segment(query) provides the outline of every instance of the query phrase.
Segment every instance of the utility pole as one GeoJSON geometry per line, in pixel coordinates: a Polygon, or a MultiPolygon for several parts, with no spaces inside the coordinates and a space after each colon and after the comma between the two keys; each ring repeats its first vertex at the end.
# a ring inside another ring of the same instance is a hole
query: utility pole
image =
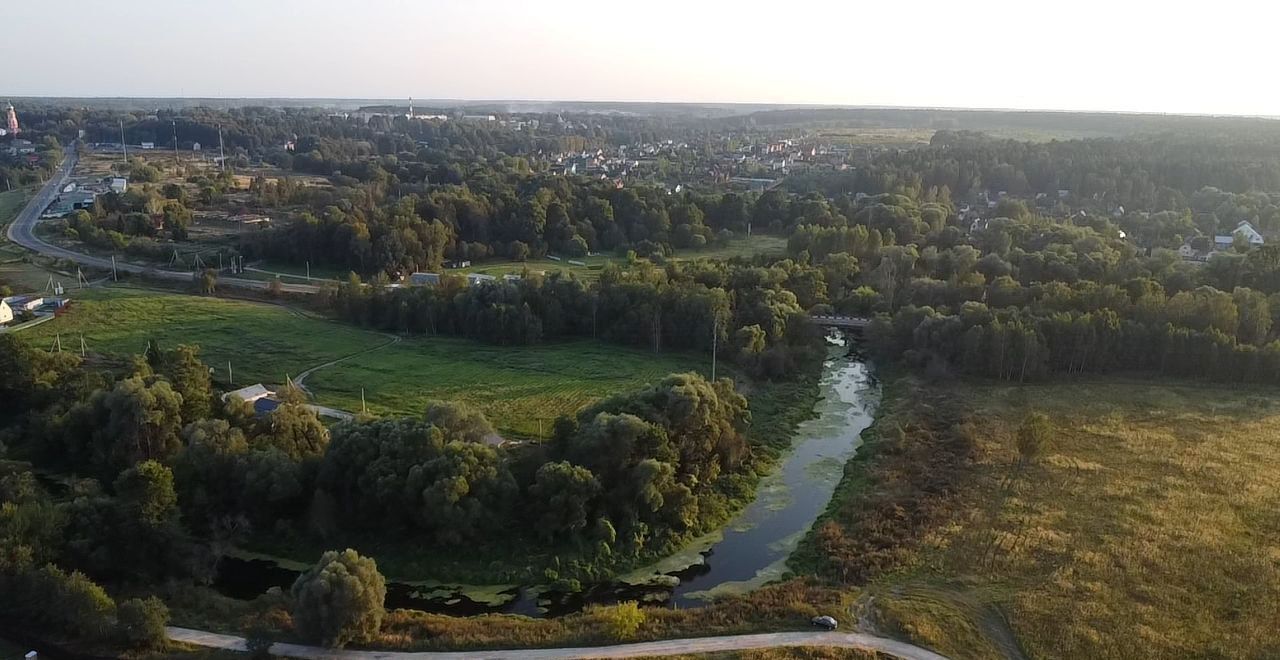
{"type": "Polygon", "coordinates": [[[228,385],[233,384],[232,371],[232,364],[230,360],[227,364],[228,376],[228,385]]]}
{"type": "Polygon", "coordinates": [[[361,404],[362,414],[367,414],[367,407],[365,397],[365,390],[362,386],[361,391],[361,404]]]}
{"type": "Polygon", "coordinates": [[[171,120],[172,125],[173,137],[173,146],[175,161],[175,167],[176,169],[180,167],[179,162],[178,146],[178,142],[176,134],[176,120],[171,120]]]}
{"type": "Polygon", "coordinates": [[[309,283],[311,280],[310,272],[309,261],[306,261],[306,278],[309,283]]]}
{"type": "Polygon", "coordinates": [[[225,155],[223,139],[222,133],[220,124],[218,128],[219,141],[220,161],[219,159],[220,167],[220,171],[225,171],[225,155]]]}
{"type": "Polygon", "coordinates": [[[113,280],[118,282],[118,278],[116,264],[115,255],[113,254],[111,258],[112,264],[112,276],[113,280]]]}
{"type": "Polygon", "coordinates": [[[123,158],[125,163],[127,164],[127,147],[123,126],[123,122],[122,118],[119,122],[121,139],[122,151],[123,158]]]}
{"type": "Polygon", "coordinates": [[[80,338],[81,352],[82,358],[86,356],[86,344],[83,334],[80,338]]]}

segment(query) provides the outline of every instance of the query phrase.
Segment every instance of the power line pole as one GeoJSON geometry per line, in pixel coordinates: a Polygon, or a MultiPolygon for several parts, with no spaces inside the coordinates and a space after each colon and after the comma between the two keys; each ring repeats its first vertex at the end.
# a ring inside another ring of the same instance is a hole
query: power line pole
{"type": "Polygon", "coordinates": [[[228,385],[233,384],[232,371],[232,364],[230,360],[227,364],[228,376],[228,385]]]}
{"type": "Polygon", "coordinates": [[[80,338],[81,352],[82,358],[85,357],[87,351],[86,348],[86,344],[83,334],[80,338]]]}
{"type": "Polygon", "coordinates": [[[113,280],[118,282],[118,278],[116,264],[115,255],[112,255],[111,259],[112,263],[112,276],[113,280]]]}
{"type": "Polygon", "coordinates": [[[180,167],[179,161],[178,146],[178,142],[176,134],[176,120],[171,120],[172,125],[173,137],[173,146],[175,161],[175,167],[176,169],[180,167]]]}
{"type": "Polygon", "coordinates": [[[122,118],[119,122],[121,139],[122,153],[124,161],[127,165],[127,147],[123,125],[123,121],[122,118]]]}
{"type": "Polygon", "coordinates": [[[220,157],[219,161],[220,167],[220,171],[225,171],[225,155],[223,138],[221,129],[220,124],[218,128],[220,157]]]}

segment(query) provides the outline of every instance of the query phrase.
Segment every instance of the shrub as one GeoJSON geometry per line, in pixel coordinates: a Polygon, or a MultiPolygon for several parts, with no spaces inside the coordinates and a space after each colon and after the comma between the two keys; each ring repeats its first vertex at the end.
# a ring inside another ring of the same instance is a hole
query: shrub
{"type": "Polygon", "coordinates": [[[292,587],[294,602],[293,616],[296,627],[303,637],[337,649],[351,642],[370,642],[377,636],[385,612],[384,605],[386,593],[385,581],[373,559],[361,556],[354,550],[348,549],[340,553],[333,551],[326,552],[316,565],[300,576],[292,587]]]}
{"type": "Polygon", "coordinates": [[[146,599],[130,599],[119,604],[117,610],[117,632],[123,642],[136,648],[153,648],[163,643],[166,638],[165,628],[169,620],[169,609],[157,598],[153,596],[146,599]]]}
{"type": "Polygon", "coordinates": [[[646,617],[645,613],[639,609],[637,602],[633,601],[626,601],[615,606],[603,609],[601,613],[608,632],[620,640],[628,639],[634,636],[644,622],[646,617]]]}

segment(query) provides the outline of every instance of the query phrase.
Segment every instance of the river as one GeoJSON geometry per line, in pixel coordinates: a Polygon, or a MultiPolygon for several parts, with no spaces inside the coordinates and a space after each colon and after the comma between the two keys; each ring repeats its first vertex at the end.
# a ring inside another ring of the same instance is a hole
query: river
{"type": "MultiPolygon", "coordinates": [[[[722,530],[697,540],[685,551],[607,583],[590,585],[578,593],[559,593],[535,587],[477,588],[388,583],[387,606],[461,615],[501,612],[553,617],[581,609],[586,604],[639,600],[647,603],[697,607],[720,595],[749,591],[784,574],[787,558],[828,504],[848,462],[861,444],[860,433],[870,425],[880,399],[879,386],[865,363],[841,341],[833,341],[823,367],[815,416],[798,426],[790,449],[782,456],[780,468],[760,481],[756,498],[722,530]]],[[[251,598],[276,585],[287,589],[298,573],[264,559],[228,558],[222,560],[215,588],[236,598],[251,598]]]]}

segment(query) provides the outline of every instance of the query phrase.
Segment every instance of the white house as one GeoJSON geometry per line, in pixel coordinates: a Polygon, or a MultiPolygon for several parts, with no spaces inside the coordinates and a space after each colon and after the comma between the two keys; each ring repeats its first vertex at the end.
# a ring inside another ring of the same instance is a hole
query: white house
{"type": "Polygon", "coordinates": [[[274,395],[275,394],[260,383],[229,392],[223,395],[222,400],[226,401],[234,397],[239,400],[251,403],[255,402],[260,399],[274,395]]]}
{"type": "Polygon", "coordinates": [[[476,286],[484,283],[496,281],[496,276],[479,273],[472,273],[467,275],[468,286],[476,286]]]}
{"type": "Polygon", "coordinates": [[[110,177],[108,182],[107,182],[111,191],[117,194],[124,194],[128,190],[127,179],[122,177],[110,177]]]}
{"type": "Polygon", "coordinates": [[[0,300],[0,324],[6,324],[11,322],[15,319],[11,307],[5,302],[0,300]]]}
{"type": "Polygon", "coordinates": [[[1251,246],[1260,246],[1265,242],[1263,237],[1249,221],[1241,221],[1230,235],[1215,235],[1215,246],[1219,249],[1227,249],[1233,246],[1236,236],[1240,236],[1251,246]]]}
{"type": "Polygon", "coordinates": [[[1264,238],[1249,221],[1241,221],[1233,232],[1233,236],[1237,234],[1241,235],[1252,245],[1256,246],[1264,244],[1264,238]]]}

